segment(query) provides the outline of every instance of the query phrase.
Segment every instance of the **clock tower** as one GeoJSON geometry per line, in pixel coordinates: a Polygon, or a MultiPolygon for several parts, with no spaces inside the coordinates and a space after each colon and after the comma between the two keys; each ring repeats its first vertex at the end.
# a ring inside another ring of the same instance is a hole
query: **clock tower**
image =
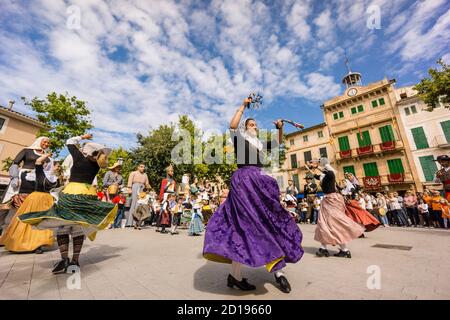
{"type": "MultiPolygon", "coordinates": [[[[346,89],[348,89],[354,87],[362,86],[361,78],[361,74],[357,72],[352,72],[349,65],[349,61],[348,58],[347,58],[345,63],[348,71],[347,75],[342,79],[342,83],[346,85],[346,89]]],[[[356,95],[357,91],[355,88],[348,90],[347,93],[350,97],[356,95]]]]}

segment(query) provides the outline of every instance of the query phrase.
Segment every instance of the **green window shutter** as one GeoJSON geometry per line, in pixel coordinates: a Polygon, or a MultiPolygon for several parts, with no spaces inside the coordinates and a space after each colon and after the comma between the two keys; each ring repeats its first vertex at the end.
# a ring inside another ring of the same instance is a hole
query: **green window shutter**
{"type": "Polygon", "coordinates": [[[344,114],[342,110],[340,113],[339,111],[339,118],[343,118],[344,116],[344,114]]]}
{"type": "Polygon", "coordinates": [[[298,174],[294,174],[293,177],[293,179],[292,179],[296,188],[298,189],[296,190],[300,190],[300,185],[299,178],[298,174]]]}
{"type": "Polygon", "coordinates": [[[358,143],[359,143],[359,147],[365,147],[371,145],[371,141],[369,132],[367,131],[363,131],[362,134],[362,136],[358,131],[357,135],[358,143]]]}
{"type": "Polygon", "coordinates": [[[356,114],[357,112],[357,111],[356,107],[352,107],[351,110],[351,114],[356,114]]]}
{"type": "Polygon", "coordinates": [[[372,103],[372,107],[377,107],[378,105],[377,101],[375,100],[373,100],[372,103]]]}
{"type": "Polygon", "coordinates": [[[391,174],[404,173],[404,170],[401,159],[393,159],[387,161],[388,163],[389,171],[391,174]]]}
{"type": "Polygon", "coordinates": [[[450,120],[442,122],[441,121],[441,126],[445,136],[448,143],[450,143],[450,120]]]}
{"type": "Polygon", "coordinates": [[[378,128],[380,129],[379,130],[382,142],[396,141],[395,140],[395,138],[393,130],[391,125],[387,125],[383,127],[378,128]]]}
{"type": "Polygon", "coordinates": [[[337,120],[338,119],[338,115],[339,114],[335,113],[333,115],[334,120],[337,120]]]}
{"type": "Polygon", "coordinates": [[[291,157],[291,168],[295,169],[295,168],[299,167],[297,165],[297,158],[296,154],[293,154],[289,157],[291,157]]]}
{"type": "Polygon", "coordinates": [[[385,101],[384,98],[380,98],[378,101],[380,106],[383,105],[385,105],[385,101]]]}
{"type": "Polygon", "coordinates": [[[372,162],[374,163],[369,163],[363,164],[365,175],[366,177],[379,176],[379,174],[376,162],[372,162]]]}
{"type": "Polygon", "coordinates": [[[344,166],[343,169],[344,173],[352,173],[355,177],[356,175],[354,166],[344,166]]]}
{"type": "Polygon", "coordinates": [[[364,110],[363,105],[359,105],[358,108],[357,106],[358,112],[363,112],[364,110]]]}
{"type": "Polygon", "coordinates": [[[419,157],[419,159],[425,178],[426,182],[435,180],[434,179],[435,173],[437,171],[437,167],[433,156],[422,156],[424,157],[419,157]]]}
{"type": "Polygon", "coordinates": [[[429,147],[426,136],[424,132],[423,127],[417,127],[419,128],[415,128],[411,129],[411,130],[416,146],[417,149],[422,149],[427,148],[429,147]]]}
{"type": "Polygon", "coordinates": [[[347,136],[342,136],[344,137],[339,137],[338,139],[340,151],[346,151],[350,150],[350,146],[349,141],[347,136]]]}

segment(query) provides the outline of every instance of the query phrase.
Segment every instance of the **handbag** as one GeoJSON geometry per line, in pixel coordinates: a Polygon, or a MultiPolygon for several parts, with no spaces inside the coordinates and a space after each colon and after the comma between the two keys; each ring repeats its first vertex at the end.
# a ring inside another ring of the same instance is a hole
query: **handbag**
{"type": "Polygon", "coordinates": [[[379,208],[378,211],[378,213],[382,216],[386,215],[386,210],[383,208],[379,208]]]}

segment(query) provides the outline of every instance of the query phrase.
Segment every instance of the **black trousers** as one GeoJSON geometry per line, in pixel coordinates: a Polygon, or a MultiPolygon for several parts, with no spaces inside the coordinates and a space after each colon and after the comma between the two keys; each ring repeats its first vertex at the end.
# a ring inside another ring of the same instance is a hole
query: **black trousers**
{"type": "Polygon", "coordinates": [[[420,221],[417,208],[415,207],[407,207],[406,209],[408,216],[411,221],[411,223],[415,226],[419,225],[420,223],[420,221]]]}

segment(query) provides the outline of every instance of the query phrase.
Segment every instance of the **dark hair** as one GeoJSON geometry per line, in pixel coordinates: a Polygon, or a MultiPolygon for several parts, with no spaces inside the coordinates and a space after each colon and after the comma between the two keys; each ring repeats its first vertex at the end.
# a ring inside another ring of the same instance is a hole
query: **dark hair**
{"type": "Polygon", "coordinates": [[[247,120],[246,118],[245,125],[245,129],[247,129],[247,126],[250,121],[255,121],[255,119],[253,118],[248,118],[247,120]]]}

